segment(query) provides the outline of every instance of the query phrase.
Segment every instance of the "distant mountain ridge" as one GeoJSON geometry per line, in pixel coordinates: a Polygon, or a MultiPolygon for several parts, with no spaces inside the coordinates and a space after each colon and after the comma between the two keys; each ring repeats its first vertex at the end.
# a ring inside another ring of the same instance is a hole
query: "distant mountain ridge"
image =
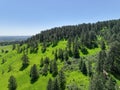
{"type": "Polygon", "coordinates": [[[32,36],[0,36],[0,42],[7,42],[16,41],[20,41],[28,39],[28,38],[32,36]]]}

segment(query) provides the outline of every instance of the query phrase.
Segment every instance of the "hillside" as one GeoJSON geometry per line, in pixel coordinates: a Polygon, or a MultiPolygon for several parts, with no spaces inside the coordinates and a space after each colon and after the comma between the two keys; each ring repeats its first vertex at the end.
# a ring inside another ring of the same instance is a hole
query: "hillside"
{"type": "Polygon", "coordinates": [[[120,52],[120,20],[111,20],[109,21],[100,22],[89,24],[83,24],[72,26],[65,26],[61,27],[53,28],[49,30],[43,31],[41,33],[31,37],[28,39],[18,44],[14,44],[5,46],[0,46],[0,84],[1,90],[8,90],[9,82],[11,75],[14,77],[17,84],[17,90],[58,90],[56,89],[65,90],[119,90],[120,88],[120,67],[119,69],[120,63],[120,56],[119,58],[120,52]]]}

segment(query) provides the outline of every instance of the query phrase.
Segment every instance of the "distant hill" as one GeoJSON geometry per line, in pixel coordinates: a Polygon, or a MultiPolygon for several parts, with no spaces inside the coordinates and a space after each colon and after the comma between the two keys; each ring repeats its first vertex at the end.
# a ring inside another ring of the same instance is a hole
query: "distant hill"
{"type": "Polygon", "coordinates": [[[16,41],[20,41],[28,39],[30,36],[0,36],[0,42],[7,42],[16,41]]]}

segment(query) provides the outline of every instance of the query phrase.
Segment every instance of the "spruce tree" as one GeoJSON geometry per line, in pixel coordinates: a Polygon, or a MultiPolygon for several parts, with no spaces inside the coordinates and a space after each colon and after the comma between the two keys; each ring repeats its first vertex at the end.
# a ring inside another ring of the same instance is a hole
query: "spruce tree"
{"type": "Polygon", "coordinates": [[[102,41],[101,44],[101,49],[104,50],[106,49],[106,46],[104,41],[102,41]]]}
{"type": "Polygon", "coordinates": [[[49,72],[52,73],[53,71],[53,63],[54,62],[50,61],[50,67],[49,72]]]}
{"type": "Polygon", "coordinates": [[[66,84],[66,79],[64,74],[62,70],[59,72],[59,76],[58,81],[59,79],[60,90],[65,90],[66,84]]]}
{"type": "Polygon", "coordinates": [[[9,80],[8,83],[9,81],[8,88],[10,90],[16,90],[17,88],[17,84],[16,80],[14,76],[10,76],[9,80]]]}
{"type": "Polygon", "coordinates": [[[22,59],[22,67],[24,68],[28,66],[29,64],[29,59],[27,55],[25,54],[24,54],[21,59],[22,59]]]}
{"type": "Polygon", "coordinates": [[[34,83],[39,77],[39,75],[36,64],[34,64],[31,68],[30,72],[31,82],[32,83],[34,83]]]}
{"type": "Polygon", "coordinates": [[[48,64],[45,64],[43,70],[42,71],[42,75],[45,75],[45,77],[48,73],[48,64]]]}
{"type": "Polygon", "coordinates": [[[63,54],[64,58],[64,59],[66,62],[69,58],[67,50],[65,50],[63,54]]]}
{"type": "Polygon", "coordinates": [[[53,82],[51,78],[50,78],[47,85],[47,90],[53,90],[53,82]]]}
{"type": "Polygon", "coordinates": [[[52,72],[53,77],[55,77],[58,73],[58,69],[57,65],[56,60],[54,60],[52,68],[53,71],[52,72]]]}
{"type": "Polygon", "coordinates": [[[59,83],[57,78],[55,78],[53,85],[53,89],[51,90],[60,90],[60,88],[59,83]]]}
{"type": "Polygon", "coordinates": [[[115,83],[116,85],[115,81],[115,79],[114,81],[112,77],[109,77],[106,83],[106,90],[116,90],[115,87],[116,86],[115,83]]]}
{"type": "Polygon", "coordinates": [[[42,59],[41,57],[40,63],[40,67],[43,67],[44,65],[43,57],[42,59]]]}
{"type": "Polygon", "coordinates": [[[79,51],[79,46],[77,37],[76,37],[74,42],[73,45],[73,54],[74,58],[80,58],[79,51]]]}
{"type": "Polygon", "coordinates": [[[81,72],[85,75],[87,75],[87,68],[84,60],[81,67],[81,72]]]}

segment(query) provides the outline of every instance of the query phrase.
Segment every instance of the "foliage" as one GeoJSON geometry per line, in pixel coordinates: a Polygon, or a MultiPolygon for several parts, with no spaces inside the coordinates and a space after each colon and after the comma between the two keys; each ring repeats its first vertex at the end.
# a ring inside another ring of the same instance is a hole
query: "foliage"
{"type": "Polygon", "coordinates": [[[9,80],[8,83],[9,81],[8,88],[10,90],[16,90],[17,86],[17,84],[16,80],[14,76],[10,76],[9,80]]]}

